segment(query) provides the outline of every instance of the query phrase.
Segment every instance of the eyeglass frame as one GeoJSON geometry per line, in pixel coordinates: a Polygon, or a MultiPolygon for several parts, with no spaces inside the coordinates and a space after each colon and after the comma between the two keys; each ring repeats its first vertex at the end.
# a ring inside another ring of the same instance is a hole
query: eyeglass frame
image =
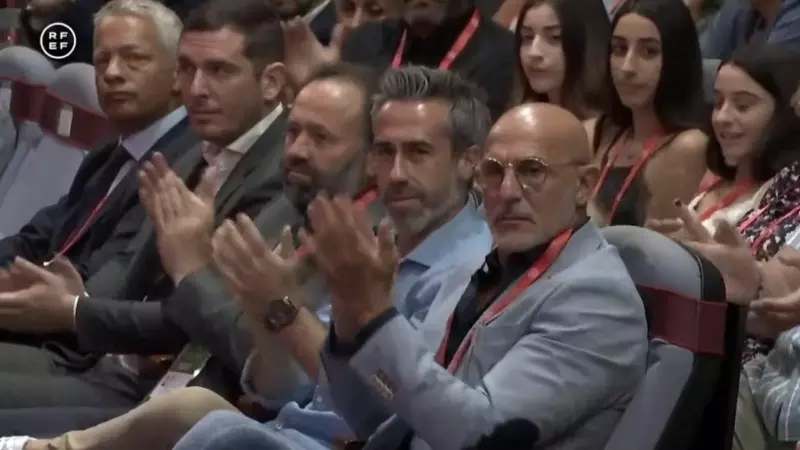
{"type": "Polygon", "coordinates": [[[475,166],[475,181],[482,190],[486,190],[486,183],[481,182],[481,167],[488,161],[494,162],[503,169],[502,177],[498,186],[501,187],[510,169],[514,176],[514,178],[522,190],[535,192],[540,190],[546,183],[548,179],[547,175],[554,172],[554,168],[562,167],[581,166],[589,166],[591,162],[575,160],[562,162],[548,162],[537,156],[530,156],[518,160],[503,162],[496,158],[492,157],[485,157],[475,166]],[[521,163],[533,161],[540,165],[545,172],[545,177],[539,186],[535,188],[527,185],[521,180],[517,172],[517,168],[521,163]]]}

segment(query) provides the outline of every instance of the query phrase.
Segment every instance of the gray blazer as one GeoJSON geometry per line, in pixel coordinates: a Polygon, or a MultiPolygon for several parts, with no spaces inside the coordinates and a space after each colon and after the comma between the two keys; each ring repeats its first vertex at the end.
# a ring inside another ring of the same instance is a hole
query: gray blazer
{"type": "Polygon", "coordinates": [[[499,424],[514,418],[525,418],[537,425],[541,433],[537,448],[556,449],[589,449],[602,448],[646,368],[647,329],[643,304],[615,248],[609,245],[591,222],[578,229],[549,270],[517,298],[499,317],[478,329],[474,343],[453,377],[432,359],[444,335],[445,324],[468,285],[471,276],[483,263],[483,254],[425,283],[429,286],[417,291],[434,295],[432,306],[419,329],[403,317],[395,317],[375,333],[353,358],[347,360],[334,357],[326,345],[322,357],[335,408],[360,439],[370,438],[366,449],[393,449],[412,429],[416,436],[411,449],[457,450],[475,444],[482,435],[488,434],[499,424]]]}

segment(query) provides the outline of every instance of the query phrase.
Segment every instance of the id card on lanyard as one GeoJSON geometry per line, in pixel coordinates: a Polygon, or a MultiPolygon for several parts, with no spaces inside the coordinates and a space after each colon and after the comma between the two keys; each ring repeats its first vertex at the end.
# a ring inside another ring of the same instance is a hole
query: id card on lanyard
{"type": "MultiPolygon", "coordinates": [[[[498,299],[484,312],[462,341],[446,368],[452,373],[456,371],[467,352],[471,347],[475,337],[476,329],[487,324],[499,316],[503,310],[513,303],[518,296],[542,276],[552,265],[566,246],[575,229],[571,228],[560,232],[551,242],[545,251],[521,277],[498,299]]],[[[445,360],[453,319],[453,314],[451,314],[446,324],[445,335],[435,355],[436,361],[445,368],[445,360]]]]}
{"type": "MultiPolygon", "coordinates": [[[[630,185],[652,155],[660,148],[658,144],[660,140],[664,135],[662,131],[657,131],[643,143],[642,148],[624,181],[611,206],[606,217],[609,221],[613,218],[620,203],[630,185]]],[[[619,155],[619,146],[622,142],[621,139],[609,152],[609,157],[601,172],[592,194],[592,199],[595,199],[609,172],[619,155]]]]}
{"type": "Polygon", "coordinates": [[[210,352],[202,346],[191,343],[183,348],[171,365],[168,371],[159,381],[152,391],[147,395],[146,400],[187,386],[192,380],[196,378],[206,365],[211,356],[210,352]]]}
{"type": "MultiPolygon", "coordinates": [[[[437,69],[444,70],[449,70],[454,61],[457,57],[464,49],[471,39],[479,26],[480,20],[480,15],[477,9],[476,9],[469,21],[456,40],[439,65],[437,69]]],[[[402,64],[402,58],[406,48],[408,31],[404,29],[399,44],[392,61],[391,68],[399,68],[402,64]]]]}

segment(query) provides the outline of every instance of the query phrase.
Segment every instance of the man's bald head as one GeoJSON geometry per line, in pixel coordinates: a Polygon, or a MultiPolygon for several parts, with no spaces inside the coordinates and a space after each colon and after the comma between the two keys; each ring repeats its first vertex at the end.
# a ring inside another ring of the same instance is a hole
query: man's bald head
{"type": "Polygon", "coordinates": [[[486,157],[478,172],[478,180],[483,190],[486,210],[498,249],[505,254],[527,250],[548,241],[561,231],[575,225],[585,217],[587,204],[597,177],[597,168],[591,165],[592,156],[587,136],[581,121],[565,109],[546,103],[520,105],[505,113],[491,129],[486,144],[486,157]]]}
{"type": "Polygon", "coordinates": [[[510,110],[500,117],[491,130],[486,144],[490,147],[494,140],[502,144],[521,143],[528,147],[528,154],[541,157],[547,161],[551,158],[564,159],[589,162],[592,158],[588,137],[580,120],[570,112],[558,106],[548,103],[531,103],[518,106],[510,110]]]}

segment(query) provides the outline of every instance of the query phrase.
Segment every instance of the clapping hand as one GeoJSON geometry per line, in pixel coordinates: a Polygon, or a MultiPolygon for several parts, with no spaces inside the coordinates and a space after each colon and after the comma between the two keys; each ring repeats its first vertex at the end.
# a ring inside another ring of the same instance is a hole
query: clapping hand
{"type": "Polygon", "coordinates": [[[176,284],[186,276],[208,265],[211,261],[211,236],[213,232],[214,216],[214,200],[219,174],[213,169],[207,169],[194,191],[188,189],[182,179],[169,168],[163,155],[156,153],[150,162],[146,163],[139,175],[140,185],[140,199],[154,226],[159,254],[165,271],[176,284]]]}
{"type": "Polygon", "coordinates": [[[339,24],[335,27],[328,47],[321,44],[304,18],[297,17],[283,24],[285,52],[284,64],[294,84],[301,87],[316,69],[321,66],[339,61],[344,38],[347,30],[339,24]]]}
{"type": "Polygon", "coordinates": [[[62,257],[56,257],[46,270],[18,256],[7,272],[12,273],[19,288],[9,292],[0,293],[0,328],[13,331],[34,332],[60,332],[74,329],[73,312],[75,296],[82,294],[84,290],[82,279],[70,262],[62,257]]]}
{"type": "Polygon", "coordinates": [[[231,290],[240,302],[242,309],[250,314],[251,318],[259,320],[266,314],[266,309],[270,301],[294,295],[298,292],[297,271],[299,259],[295,253],[291,230],[288,226],[283,229],[278,247],[274,249],[263,239],[253,222],[244,214],[240,214],[235,221],[227,220],[216,230],[212,241],[214,262],[231,290]]]}
{"type": "Polygon", "coordinates": [[[308,214],[313,232],[300,231],[300,239],[325,279],[332,300],[333,318],[337,333],[343,340],[352,339],[359,330],[373,319],[392,307],[392,294],[394,275],[399,259],[391,227],[388,221],[383,221],[375,234],[363,206],[354,204],[350,199],[339,197],[332,200],[321,194],[308,206],[308,214]]]}

